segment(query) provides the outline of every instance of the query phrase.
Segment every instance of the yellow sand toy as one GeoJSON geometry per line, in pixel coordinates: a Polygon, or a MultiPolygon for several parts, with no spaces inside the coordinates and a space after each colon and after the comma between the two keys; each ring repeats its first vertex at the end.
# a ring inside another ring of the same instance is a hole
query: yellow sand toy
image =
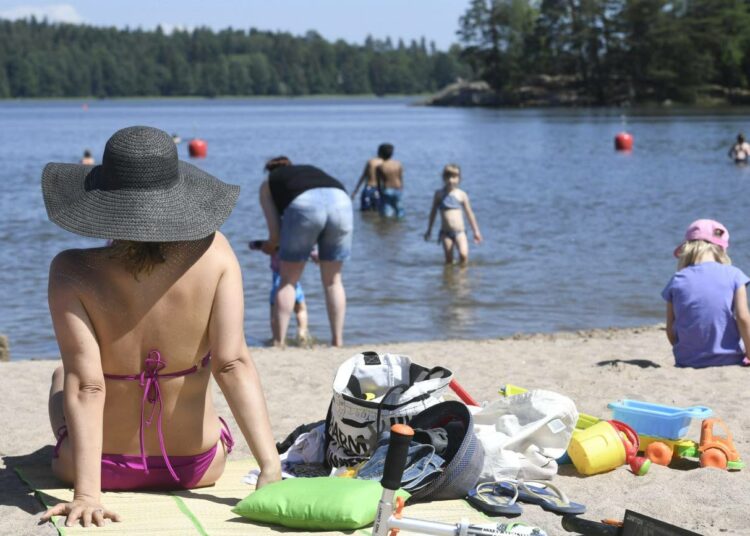
{"type": "MultiPolygon", "coordinates": [[[[638,433],[639,443],[638,451],[644,453],[647,459],[656,464],[667,466],[676,458],[698,458],[702,467],[712,467],[734,471],[743,469],[745,465],[734,445],[732,435],[725,423],[720,418],[708,418],[702,421],[700,443],[684,438],[671,439],[646,435],[638,433]],[[714,426],[718,426],[724,431],[724,436],[716,436],[713,432],[714,426]]],[[[601,419],[587,414],[579,413],[579,417],[573,434],[575,435],[599,422],[601,419]]],[[[527,392],[525,388],[510,384],[506,384],[499,389],[499,393],[505,396],[509,396],[527,392]]],[[[568,459],[559,459],[558,463],[569,463],[568,459]]],[[[641,473],[633,469],[635,474],[645,474],[646,469],[641,473]]]]}

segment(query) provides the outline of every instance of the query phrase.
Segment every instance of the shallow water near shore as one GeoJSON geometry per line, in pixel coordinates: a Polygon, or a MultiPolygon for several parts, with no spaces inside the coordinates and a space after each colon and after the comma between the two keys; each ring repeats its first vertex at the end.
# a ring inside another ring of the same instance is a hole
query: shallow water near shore
{"type": "MultiPolygon", "coordinates": [[[[354,254],[343,270],[348,298],[345,338],[347,343],[489,338],[516,333],[614,326],[633,326],[662,321],[665,309],[659,294],[676,266],[671,254],[689,222],[702,216],[721,220],[731,232],[730,257],[742,270],[750,271],[750,232],[744,195],[750,180],[750,168],[734,166],[725,155],[736,133],[746,127],[747,110],[485,110],[412,107],[412,98],[90,101],[86,111],[80,101],[0,102],[0,146],[4,153],[0,176],[0,233],[4,265],[0,273],[0,332],[9,335],[12,359],[58,356],[46,303],[47,268],[51,259],[61,249],[102,244],[64,231],[47,220],[40,189],[41,170],[48,161],[75,162],[88,147],[99,161],[108,137],[117,129],[139,123],[181,134],[180,157],[187,159],[187,140],[196,135],[208,141],[208,158],[192,162],[226,181],[243,186],[238,205],[222,229],[235,248],[244,272],[247,337],[256,346],[269,337],[268,310],[269,271],[267,256],[248,250],[246,241],[265,237],[265,223],[256,199],[265,159],[285,153],[295,162],[316,164],[341,180],[350,190],[379,143],[390,141],[404,165],[406,216],[403,221],[384,221],[378,215],[355,213],[354,254]],[[433,191],[441,186],[440,171],[446,162],[458,163],[486,242],[472,246],[469,267],[444,266],[440,246],[423,240],[433,191]],[[625,128],[635,136],[633,153],[615,153],[612,137],[623,128],[623,112],[627,115],[625,128]]],[[[330,337],[316,266],[308,265],[302,280],[308,302],[312,335],[323,343],[330,337]]]]}

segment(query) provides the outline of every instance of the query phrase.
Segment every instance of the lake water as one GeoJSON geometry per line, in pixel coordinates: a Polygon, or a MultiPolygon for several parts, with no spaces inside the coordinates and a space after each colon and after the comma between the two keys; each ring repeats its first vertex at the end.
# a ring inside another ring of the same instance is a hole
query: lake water
{"type": "MultiPolygon", "coordinates": [[[[356,213],[353,256],[343,269],[348,300],[345,334],[346,343],[369,343],[382,350],[387,342],[455,338],[491,338],[515,333],[648,324],[663,320],[664,306],[659,294],[676,266],[671,254],[689,222],[702,216],[721,220],[731,232],[730,254],[738,267],[750,271],[750,227],[745,193],[750,182],[750,168],[734,167],[725,154],[737,132],[747,127],[747,111],[626,111],[626,127],[635,137],[635,150],[629,155],[613,151],[613,137],[623,126],[623,110],[490,110],[429,108],[412,105],[413,99],[259,99],[255,100],[95,101],[65,101],[0,103],[0,185],[0,235],[3,257],[0,273],[0,332],[10,337],[12,359],[59,356],[45,300],[49,260],[61,249],[102,244],[67,232],[47,221],[40,190],[40,171],[48,161],[75,162],[86,147],[100,160],[105,142],[116,129],[135,124],[153,125],[188,139],[197,135],[208,141],[208,157],[195,163],[223,180],[243,186],[238,205],[222,229],[234,246],[244,271],[247,341],[256,345],[269,338],[268,299],[270,273],[266,256],[247,250],[247,240],[265,238],[265,223],[256,199],[265,159],[284,153],[297,163],[317,164],[352,189],[366,161],[383,140],[393,143],[404,166],[406,215],[403,221],[382,221],[377,215],[356,213]],[[440,171],[446,162],[458,163],[486,242],[472,246],[469,267],[444,266],[441,247],[422,239],[434,190],[441,186],[440,171]]],[[[309,265],[302,280],[309,305],[311,332],[324,342],[330,337],[316,266],[309,265]]],[[[185,142],[178,147],[182,159],[188,156],[185,142]]]]}

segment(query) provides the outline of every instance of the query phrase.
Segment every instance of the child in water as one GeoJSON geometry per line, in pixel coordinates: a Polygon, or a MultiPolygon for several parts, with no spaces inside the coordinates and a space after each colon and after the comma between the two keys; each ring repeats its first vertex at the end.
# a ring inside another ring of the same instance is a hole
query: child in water
{"type": "MultiPolygon", "coordinates": [[[[300,282],[297,282],[295,289],[295,299],[294,312],[297,324],[297,342],[304,344],[310,341],[310,336],[308,328],[308,316],[304,293],[300,282]]],[[[269,266],[272,272],[272,284],[269,297],[270,311],[270,319],[272,331],[274,334],[274,312],[276,295],[281,282],[280,267],[280,262],[278,250],[270,255],[270,262],[269,266]]],[[[248,244],[251,250],[260,250],[264,241],[253,241],[248,244]]],[[[317,245],[310,254],[310,258],[317,263],[317,245]]]]}
{"type": "Polygon", "coordinates": [[[686,232],[684,242],[675,249],[674,254],[678,259],[677,271],[662,292],[662,297],[667,301],[666,332],[678,367],[702,368],[712,366],[747,364],[746,349],[750,343],[750,314],[748,310],[746,286],[750,280],[742,271],[732,265],[726,251],[729,245],[729,233],[723,225],[713,220],[702,219],[691,223],[686,232]]]}
{"type": "Polygon", "coordinates": [[[467,194],[458,187],[461,178],[459,165],[449,164],[444,167],[442,176],[444,183],[444,187],[435,191],[427,229],[423,239],[429,241],[436,214],[439,208],[441,216],[441,227],[438,237],[438,242],[442,244],[445,255],[445,264],[453,264],[453,250],[457,248],[460,263],[465,264],[468,260],[469,245],[465,230],[463,214],[465,212],[472,230],[475,244],[481,243],[482,237],[467,194]]]}
{"type": "Polygon", "coordinates": [[[743,134],[739,133],[737,136],[736,142],[729,150],[728,156],[734,160],[736,164],[747,164],[750,157],[750,144],[747,143],[743,134]]]}

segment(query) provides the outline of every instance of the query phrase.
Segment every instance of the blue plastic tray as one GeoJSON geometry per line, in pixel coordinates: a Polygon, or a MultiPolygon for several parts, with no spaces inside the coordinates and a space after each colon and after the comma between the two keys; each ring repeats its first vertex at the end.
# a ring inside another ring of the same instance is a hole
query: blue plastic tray
{"type": "Polygon", "coordinates": [[[639,434],[660,437],[667,439],[680,439],[687,434],[691,419],[704,419],[712,416],[713,412],[710,408],[703,406],[694,406],[686,408],[680,408],[634,400],[624,399],[607,405],[613,412],[613,418],[629,425],[639,434]]]}

